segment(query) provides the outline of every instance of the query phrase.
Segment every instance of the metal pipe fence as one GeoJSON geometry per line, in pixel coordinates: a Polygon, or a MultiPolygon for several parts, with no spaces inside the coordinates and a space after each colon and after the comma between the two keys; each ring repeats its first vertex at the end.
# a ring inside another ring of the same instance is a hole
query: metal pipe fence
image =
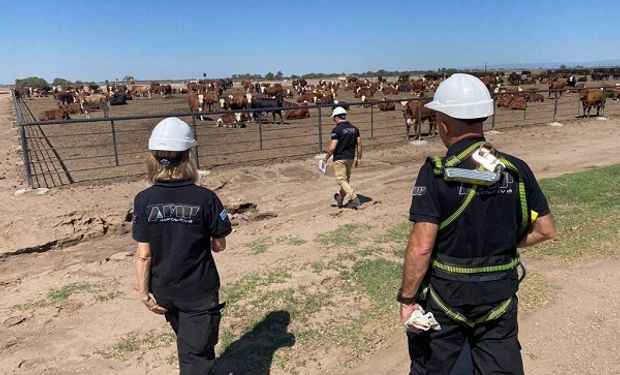
{"type": "MultiPolygon", "coordinates": [[[[12,91],[12,98],[19,130],[25,174],[30,187],[53,187],[76,183],[100,182],[118,179],[139,178],[144,172],[144,163],[148,154],[147,145],[150,132],[158,120],[171,116],[179,117],[191,125],[199,144],[192,152],[199,167],[206,168],[231,165],[268,163],[277,160],[305,157],[324,152],[331,134],[331,110],[339,104],[311,104],[307,106],[311,117],[297,120],[284,120],[285,124],[248,123],[242,128],[222,128],[214,126],[216,117],[232,112],[220,109],[201,113],[181,112],[56,121],[37,121],[26,102],[18,101],[12,91]],[[200,121],[202,116],[209,117],[207,121],[200,121]]],[[[390,145],[432,136],[421,129],[429,124],[415,127],[411,138],[407,137],[404,113],[397,106],[405,102],[429,100],[429,97],[404,98],[349,102],[348,120],[359,127],[368,146],[390,145]],[[379,107],[393,102],[395,109],[385,112],[379,107]]],[[[566,90],[529,90],[518,94],[533,93],[544,94],[544,102],[529,102],[525,111],[496,108],[494,115],[485,122],[485,130],[497,130],[517,126],[526,126],[574,119],[582,113],[578,95],[561,95],[566,90]]],[[[620,114],[620,102],[607,100],[607,114],[620,114]]],[[[237,113],[255,113],[258,109],[233,110],[237,113]]],[[[419,125],[422,119],[419,110],[416,119],[411,119],[419,125]]],[[[298,107],[279,108],[285,118],[286,111],[298,107]]],[[[493,95],[494,103],[502,93],[493,95]]]]}

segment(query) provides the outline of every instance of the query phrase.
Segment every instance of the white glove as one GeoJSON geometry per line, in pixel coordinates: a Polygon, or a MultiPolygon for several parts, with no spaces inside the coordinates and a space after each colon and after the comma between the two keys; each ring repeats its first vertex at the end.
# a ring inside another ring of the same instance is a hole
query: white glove
{"type": "Polygon", "coordinates": [[[427,331],[430,329],[437,331],[441,330],[441,326],[436,320],[432,312],[425,313],[424,309],[420,307],[414,311],[404,325],[406,329],[411,327],[425,331],[427,331]]]}

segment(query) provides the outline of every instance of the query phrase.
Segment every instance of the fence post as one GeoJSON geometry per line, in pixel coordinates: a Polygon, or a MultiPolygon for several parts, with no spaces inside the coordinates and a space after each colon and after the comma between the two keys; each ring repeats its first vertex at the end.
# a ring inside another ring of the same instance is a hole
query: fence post
{"type": "Polygon", "coordinates": [[[496,104],[496,97],[494,94],[492,98],[493,100],[493,109],[492,122],[492,126],[491,130],[494,131],[495,131],[496,125],[496,109],[497,111],[496,104]]]}
{"type": "Polygon", "coordinates": [[[421,119],[421,114],[422,108],[421,101],[419,98],[417,102],[418,116],[417,126],[416,135],[416,140],[420,141],[421,139],[421,126],[422,128],[421,119]]]}
{"type": "Polygon", "coordinates": [[[28,146],[25,133],[24,124],[18,124],[20,137],[22,152],[24,166],[27,179],[29,187],[33,188],[32,178],[32,174],[30,166],[30,160],[29,155],[28,146]]]}
{"type": "Polygon", "coordinates": [[[114,120],[111,120],[110,122],[111,126],[112,136],[114,152],[115,164],[117,166],[119,166],[118,153],[116,138],[115,129],[114,120]]]}
{"type": "Polygon", "coordinates": [[[319,153],[323,153],[322,128],[322,113],[321,108],[322,107],[318,106],[318,135],[319,149],[319,153]]]}
{"type": "Polygon", "coordinates": [[[258,121],[259,127],[259,144],[260,150],[263,150],[263,141],[262,126],[262,122],[260,116],[259,119],[259,123],[258,121]]]}
{"type": "Polygon", "coordinates": [[[371,105],[371,112],[370,129],[370,138],[373,138],[374,134],[374,105],[371,105]]]}
{"type": "Polygon", "coordinates": [[[554,101],[553,118],[553,122],[556,122],[557,112],[558,94],[558,90],[554,91],[554,101]]]}
{"type": "MultiPolygon", "coordinates": [[[[192,128],[194,136],[194,138],[196,141],[198,140],[197,135],[196,115],[192,115],[192,128]]],[[[194,151],[196,163],[196,167],[199,169],[200,167],[198,149],[198,143],[197,141],[197,145],[194,147],[194,151]]]]}
{"type": "Polygon", "coordinates": [[[30,160],[29,155],[28,144],[26,139],[25,128],[24,129],[25,123],[23,116],[23,114],[15,96],[15,90],[11,90],[11,96],[12,100],[16,113],[16,119],[19,131],[21,148],[22,148],[22,154],[25,172],[29,187],[32,188],[33,187],[32,178],[32,172],[30,166],[30,160]]]}

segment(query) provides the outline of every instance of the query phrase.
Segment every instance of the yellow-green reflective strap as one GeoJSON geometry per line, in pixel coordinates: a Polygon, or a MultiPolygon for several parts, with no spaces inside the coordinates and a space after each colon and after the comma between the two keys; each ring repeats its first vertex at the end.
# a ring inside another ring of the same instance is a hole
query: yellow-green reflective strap
{"type": "Polygon", "coordinates": [[[438,295],[429,284],[429,293],[433,301],[448,317],[470,328],[474,328],[478,324],[479,324],[498,319],[500,317],[506,312],[512,300],[512,297],[505,300],[496,307],[483,316],[475,320],[470,319],[449,307],[438,295]]]}
{"type": "Polygon", "coordinates": [[[527,203],[526,191],[526,187],[522,176],[519,172],[517,168],[508,160],[504,158],[500,158],[500,161],[506,165],[510,169],[514,171],[518,176],[519,180],[518,184],[520,204],[521,208],[521,221],[518,232],[519,232],[519,237],[521,237],[527,229],[529,222],[530,216],[527,203]]]}
{"type": "Polygon", "coordinates": [[[476,195],[478,185],[473,185],[470,189],[467,195],[461,204],[450,216],[440,223],[439,230],[440,231],[444,229],[458,218],[469,205],[473,199],[476,195]]]}
{"type": "Polygon", "coordinates": [[[444,167],[452,167],[461,163],[461,162],[464,158],[469,156],[474,150],[482,145],[486,144],[486,142],[484,141],[480,141],[473,144],[464,150],[456,156],[454,156],[444,162],[444,167]]]}
{"type": "Polygon", "coordinates": [[[469,274],[486,273],[499,272],[511,270],[516,268],[520,264],[520,260],[518,257],[513,259],[507,263],[497,265],[485,266],[477,266],[469,267],[457,266],[449,264],[444,263],[436,259],[432,259],[431,266],[445,272],[456,274],[469,274]]]}

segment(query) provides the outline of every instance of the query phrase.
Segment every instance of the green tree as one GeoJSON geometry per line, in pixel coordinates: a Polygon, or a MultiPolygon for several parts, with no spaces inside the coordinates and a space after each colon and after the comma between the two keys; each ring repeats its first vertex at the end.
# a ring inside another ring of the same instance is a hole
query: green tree
{"type": "Polygon", "coordinates": [[[21,79],[15,79],[15,85],[19,87],[24,87],[43,88],[44,86],[48,86],[48,84],[46,80],[42,78],[34,76],[33,77],[29,77],[21,79]]]}
{"type": "Polygon", "coordinates": [[[53,86],[58,86],[67,85],[71,83],[71,82],[66,79],[57,77],[57,78],[54,79],[52,83],[53,86]]]}
{"type": "Polygon", "coordinates": [[[268,72],[265,76],[265,79],[268,80],[273,80],[274,78],[274,74],[272,72],[268,72]]]}
{"type": "Polygon", "coordinates": [[[275,78],[279,80],[283,78],[283,72],[281,71],[277,71],[277,74],[276,72],[275,78]]]}
{"type": "Polygon", "coordinates": [[[565,70],[566,68],[567,70],[567,66],[564,64],[562,64],[559,69],[565,70]]]}

